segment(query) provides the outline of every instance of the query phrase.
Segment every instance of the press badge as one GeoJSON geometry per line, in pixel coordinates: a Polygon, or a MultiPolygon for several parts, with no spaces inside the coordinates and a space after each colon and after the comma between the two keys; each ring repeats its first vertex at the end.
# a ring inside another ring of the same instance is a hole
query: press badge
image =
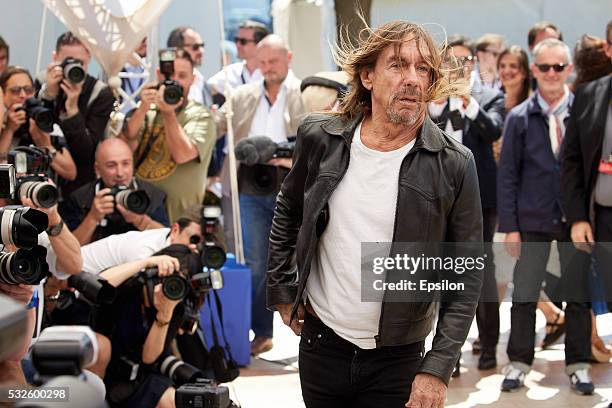
{"type": "Polygon", "coordinates": [[[605,174],[612,175],[612,154],[608,157],[607,161],[603,159],[600,162],[598,170],[600,174],[601,173],[605,174]]]}

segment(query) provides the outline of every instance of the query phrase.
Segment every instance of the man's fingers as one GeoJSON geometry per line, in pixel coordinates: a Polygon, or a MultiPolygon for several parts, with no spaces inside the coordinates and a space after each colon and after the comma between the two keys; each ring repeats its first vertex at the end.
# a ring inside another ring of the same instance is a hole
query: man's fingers
{"type": "Polygon", "coordinates": [[[298,320],[296,319],[294,319],[291,324],[291,326],[290,326],[293,332],[298,336],[302,335],[301,334],[303,323],[298,322],[298,320]]]}

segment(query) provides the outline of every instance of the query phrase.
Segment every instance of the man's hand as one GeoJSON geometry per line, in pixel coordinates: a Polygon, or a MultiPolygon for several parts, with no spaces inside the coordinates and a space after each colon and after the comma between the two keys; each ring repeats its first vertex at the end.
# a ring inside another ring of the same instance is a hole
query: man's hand
{"type": "Polygon", "coordinates": [[[66,96],[65,108],[67,117],[72,117],[79,113],[78,104],[78,100],[83,88],[84,81],[80,83],[75,84],[65,78],[59,85],[64,92],[66,96]]]}
{"type": "Polygon", "coordinates": [[[289,326],[296,335],[299,336],[301,335],[305,313],[304,305],[300,304],[298,307],[296,316],[292,322],[290,318],[291,314],[292,304],[278,304],[274,306],[280,314],[285,325],[289,326]]]}
{"type": "Polygon", "coordinates": [[[115,205],[114,202],[114,196],[110,194],[111,190],[108,188],[104,188],[96,193],[90,210],[89,215],[99,223],[106,215],[111,214],[114,210],[115,205]]]}
{"type": "Polygon", "coordinates": [[[521,251],[521,237],[520,232],[511,232],[506,234],[505,239],[505,248],[507,253],[512,257],[516,259],[519,259],[521,251]]]}
{"type": "MultiPolygon", "coordinates": [[[[61,221],[61,217],[58,211],[58,205],[56,204],[50,208],[46,208],[38,207],[34,204],[32,200],[22,195],[21,199],[22,205],[38,210],[47,214],[49,223],[49,225],[57,225],[61,221]]],[[[53,183],[49,179],[49,182],[53,183]]]]}
{"type": "Polygon", "coordinates": [[[284,167],[288,169],[291,169],[292,165],[292,159],[288,158],[273,158],[268,161],[267,164],[275,166],[284,167]]]}
{"type": "Polygon", "coordinates": [[[590,223],[586,221],[579,221],[572,224],[571,231],[571,238],[574,245],[578,250],[588,253],[591,253],[595,242],[593,232],[590,223]]]}
{"type": "Polygon", "coordinates": [[[165,276],[173,274],[175,272],[180,270],[180,264],[177,258],[165,255],[158,256],[153,256],[145,259],[145,267],[148,268],[156,267],[158,270],[158,276],[165,276]]]}
{"type": "Polygon", "coordinates": [[[35,286],[22,284],[14,285],[12,284],[0,283],[0,293],[4,294],[23,304],[27,304],[32,298],[35,286]]]}
{"type": "Polygon", "coordinates": [[[446,393],[447,387],[441,379],[430,374],[421,373],[416,375],[413,382],[409,401],[404,405],[408,408],[443,408],[446,398],[446,393]]]}
{"type": "Polygon", "coordinates": [[[29,123],[29,130],[32,140],[36,146],[43,148],[48,148],[52,147],[52,144],[50,134],[41,130],[37,125],[34,119],[30,118],[29,123]]]}
{"type": "Polygon", "coordinates": [[[8,109],[7,120],[7,126],[6,124],[7,129],[13,133],[22,125],[26,122],[26,113],[24,109],[22,104],[14,104],[8,109]]]}
{"type": "Polygon", "coordinates": [[[60,88],[60,84],[63,79],[63,70],[58,62],[53,62],[47,66],[45,81],[46,85],[45,96],[52,99],[56,98],[59,93],[60,88]]]}
{"type": "Polygon", "coordinates": [[[145,219],[146,214],[138,214],[131,211],[119,204],[117,204],[116,207],[118,211],[123,217],[126,222],[133,225],[138,228],[141,229],[140,227],[147,227],[141,225],[145,219]]]}
{"type": "Polygon", "coordinates": [[[141,90],[140,95],[140,104],[138,109],[142,110],[145,112],[149,111],[151,105],[156,103],[156,100],[158,91],[155,85],[147,85],[141,90]]]}
{"type": "Polygon", "coordinates": [[[165,102],[163,96],[165,88],[165,85],[161,85],[156,95],[155,103],[161,113],[165,114],[174,113],[176,112],[176,109],[182,105],[184,101],[184,97],[180,99],[178,103],[170,105],[165,102]]]}
{"type": "Polygon", "coordinates": [[[163,293],[161,284],[155,285],[154,294],[154,306],[157,311],[157,319],[164,322],[170,321],[172,317],[173,311],[175,307],[181,300],[171,300],[166,297],[163,293]]]}

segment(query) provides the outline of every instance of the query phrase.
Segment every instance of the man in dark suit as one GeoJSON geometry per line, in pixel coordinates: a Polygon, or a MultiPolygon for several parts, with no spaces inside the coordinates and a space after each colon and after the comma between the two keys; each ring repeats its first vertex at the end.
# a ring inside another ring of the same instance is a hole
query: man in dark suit
{"type": "MultiPolygon", "coordinates": [[[[612,74],[591,82],[577,89],[571,117],[568,126],[563,159],[562,176],[563,194],[568,222],[571,226],[571,238],[577,248],[590,253],[593,242],[599,242],[596,253],[600,272],[604,281],[608,308],[612,310],[612,253],[611,246],[612,239],[612,74]]],[[[604,47],[607,55],[612,59],[612,20],[607,24],[606,33],[607,42],[604,47]]]]}
{"type": "Polygon", "coordinates": [[[466,37],[459,36],[449,38],[449,50],[447,54],[448,67],[453,66],[453,55],[460,66],[455,73],[471,79],[471,98],[457,98],[453,97],[432,103],[429,107],[429,113],[439,127],[471,150],[475,159],[478,175],[483,215],[483,237],[487,254],[487,268],[484,275],[481,297],[483,301],[478,304],[476,318],[479,331],[481,350],[478,366],[479,369],[490,369],[496,367],[496,350],[499,334],[499,304],[491,243],[495,231],[497,214],[496,186],[497,170],[492,149],[493,142],[500,138],[502,133],[504,109],[504,97],[502,93],[489,87],[483,87],[481,83],[472,79],[471,73],[476,61],[472,45],[466,37]]]}

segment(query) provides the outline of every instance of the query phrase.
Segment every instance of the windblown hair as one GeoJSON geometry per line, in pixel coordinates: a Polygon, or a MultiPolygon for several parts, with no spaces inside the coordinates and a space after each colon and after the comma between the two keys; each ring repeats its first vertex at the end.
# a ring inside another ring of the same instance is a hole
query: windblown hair
{"type": "Polygon", "coordinates": [[[437,47],[433,40],[421,25],[404,21],[393,21],[376,28],[372,29],[363,21],[365,28],[361,30],[356,45],[349,37],[346,28],[340,36],[340,43],[334,48],[334,56],[337,63],[348,75],[350,90],[344,98],[338,113],[347,118],[360,114],[371,112],[372,105],[371,98],[371,91],[364,87],[361,81],[360,74],[366,70],[373,70],[380,55],[388,47],[392,45],[395,49],[395,54],[399,56],[401,46],[406,42],[415,41],[424,60],[430,69],[430,86],[423,98],[425,103],[455,95],[469,95],[469,85],[466,79],[460,78],[451,80],[449,75],[443,68],[443,59],[447,46],[444,42],[441,47],[437,47]]]}

